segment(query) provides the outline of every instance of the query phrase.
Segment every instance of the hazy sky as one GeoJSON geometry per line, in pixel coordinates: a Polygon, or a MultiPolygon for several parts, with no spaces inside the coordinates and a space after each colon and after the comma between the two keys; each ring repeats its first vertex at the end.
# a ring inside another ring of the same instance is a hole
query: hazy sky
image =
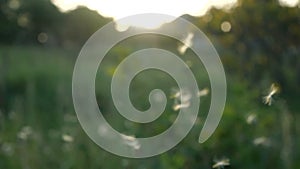
{"type": "Polygon", "coordinates": [[[55,4],[59,6],[63,10],[67,10],[76,8],[76,6],[80,5],[84,5],[92,9],[96,10],[102,15],[111,17],[118,18],[135,14],[140,13],[152,12],[159,13],[163,13],[175,16],[178,16],[187,13],[193,15],[201,15],[212,5],[222,6],[226,4],[231,4],[237,1],[235,0],[52,0],[55,4]]]}
{"type": "MultiPolygon", "coordinates": [[[[195,16],[203,15],[211,6],[215,6],[220,7],[227,5],[233,5],[238,0],[52,0],[62,11],[66,11],[71,9],[75,9],[78,5],[82,5],[86,6],[91,9],[96,10],[103,16],[109,17],[113,17],[115,20],[123,17],[141,13],[161,13],[171,15],[176,17],[185,14],[189,14],[195,16]]],[[[286,2],[291,5],[296,3],[300,0],[280,0],[286,2]]],[[[130,25],[137,25],[147,27],[144,22],[142,23],[130,23],[130,25]]],[[[167,21],[163,20],[152,24],[152,25],[158,25],[167,21]]]]}

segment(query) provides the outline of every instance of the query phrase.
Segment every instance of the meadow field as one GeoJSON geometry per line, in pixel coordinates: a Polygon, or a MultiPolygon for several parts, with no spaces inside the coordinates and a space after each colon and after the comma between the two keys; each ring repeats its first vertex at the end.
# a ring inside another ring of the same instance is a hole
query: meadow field
{"type": "MultiPolygon", "coordinates": [[[[202,63],[193,51],[187,48],[185,52],[180,51],[181,42],[168,37],[150,34],[131,37],[117,44],[109,50],[98,69],[95,85],[95,90],[98,107],[112,127],[121,133],[138,137],[150,137],[163,132],[173,124],[181,107],[177,100],[178,86],[175,80],[166,73],[152,69],[139,73],[130,84],[130,100],[134,107],[142,111],[150,108],[149,93],[154,89],[162,89],[167,97],[166,108],[161,116],[150,124],[135,123],[124,118],[117,110],[112,99],[111,88],[112,77],[118,66],[129,54],[147,48],[160,48],[172,52],[188,65],[196,80],[201,94],[200,106],[196,122],[190,133],[175,147],[169,151],[157,156],[141,159],[133,159],[116,156],[102,149],[87,136],[79,122],[74,108],[72,96],[72,79],[74,67],[81,48],[92,34],[113,19],[104,17],[95,11],[82,6],[63,13],[49,0],[18,0],[17,6],[15,0],[5,0],[0,2],[0,169],[119,169],[194,169],[198,168],[267,169],[295,169],[300,167],[300,123],[299,105],[300,87],[300,6],[285,6],[275,1],[238,0],[237,5],[230,9],[211,8],[205,15],[199,17],[188,15],[180,16],[192,23],[208,37],[218,52],[226,73],[227,89],[226,103],[222,118],[216,130],[210,138],[202,144],[198,143],[199,134],[203,126],[211,104],[211,86],[208,74],[202,63]]],[[[192,30],[186,30],[187,35],[192,30]]]]}
{"type": "MultiPolygon", "coordinates": [[[[170,151],[159,156],[140,160],[127,159],[115,156],[103,150],[90,140],[81,128],[74,111],[71,92],[72,73],[75,62],[75,52],[58,49],[51,49],[37,46],[15,47],[2,46],[0,50],[1,76],[1,97],[0,168],[16,169],[21,168],[100,168],[210,168],[217,159],[230,158],[231,168],[295,168],[300,164],[297,158],[299,154],[299,125],[295,122],[300,116],[295,113],[300,108],[294,98],[287,99],[279,94],[271,106],[265,105],[262,101],[262,97],[268,93],[269,85],[273,82],[266,82],[264,86],[253,86],[231,74],[227,74],[228,92],[226,105],[223,117],[216,131],[210,139],[202,145],[197,142],[198,136],[210,104],[210,94],[202,98],[197,122],[191,133],[178,145],[170,151]]],[[[104,63],[111,66],[105,66],[98,71],[96,86],[97,99],[100,108],[109,122],[121,132],[143,137],[154,135],[160,133],[170,126],[178,113],[172,109],[173,100],[169,98],[167,108],[162,116],[157,120],[149,124],[136,124],[125,119],[114,108],[111,98],[108,79],[112,76],[111,72],[115,67],[118,59],[109,59],[104,63]],[[107,84],[100,83],[107,80],[107,84]]],[[[154,88],[162,88],[168,96],[172,95],[172,88],[176,88],[176,84],[167,75],[150,70],[143,73],[132,82],[132,102],[137,108],[144,109],[149,106],[147,99],[150,90],[154,88]],[[155,83],[158,79],[162,83],[155,83]]],[[[201,88],[209,87],[208,78],[204,69],[198,66],[194,70],[201,88]]],[[[125,51],[117,48],[115,54],[125,51]]],[[[185,55],[185,59],[192,59],[185,55]]]]}

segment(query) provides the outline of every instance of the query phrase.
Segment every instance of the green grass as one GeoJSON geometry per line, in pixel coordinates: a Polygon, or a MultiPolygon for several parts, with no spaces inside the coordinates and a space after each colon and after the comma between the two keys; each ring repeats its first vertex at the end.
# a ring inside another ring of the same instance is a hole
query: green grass
{"type": "MultiPolygon", "coordinates": [[[[115,156],[103,150],[91,141],[84,132],[77,120],[73,107],[71,92],[71,82],[73,68],[77,54],[73,52],[39,47],[15,47],[1,46],[0,52],[0,169],[9,169],[29,168],[34,169],[42,168],[77,169],[87,168],[91,169],[108,168],[156,168],[161,169],[170,168],[174,169],[211,168],[214,159],[225,157],[230,158],[232,168],[242,168],[246,169],[259,168],[284,168],[290,162],[282,160],[282,155],[284,140],[287,136],[283,127],[283,110],[291,113],[294,117],[299,119],[299,115],[289,111],[288,107],[297,107],[297,102],[285,103],[278,101],[271,107],[262,104],[263,86],[251,86],[250,83],[231,74],[227,74],[228,86],[228,98],[223,117],[216,132],[206,143],[200,145],[197,141],[211,100],[209,96],[202,99],[199,115],[199,120],[188,136],[177,146],[168,152],[158,156],[141,160],[128,159],[115,156]],[[253,145],[253,139],[264,136],[270,139],[271,146],[253,145]],[[246,116],[254,112],[257,116],[257,122],[250,125],[246,123],[246,116]],[[27,139],[20,138],[20,134],[26,125],[30,127],[32,131],[28,133],[27,139]],[[74,142],[66,142],[62,140],[62,134],[68,134],[74,138],[74,142]],[[285,109],[280,108],[282,104],[286,104],[285,109]]],[[[162,132],[171,125],[178,112],[171,110],[172,100],[168,102],[168,106],[163,116],[153,123],[142,125],[129,122],[119,115],[112,103],[109,87],[111,76],[117,65],[124,58],[120,57],[132,51],[126,48],[119,48],[106,59],[104,66],[99,69],[96,82],[96,91],[98,103],[103,111],[104,115],[114,128],[139,136],[149,136],[162,132]]],[[[176,87],[176,82],[170,82],[171,78],[164,74],[160,74],[154,71],[149,71],[137,77],[132,83],[131,100],[136,107],[145,110],[149,106],[147,98],[150,90],[158,87],[163,89],[167,95],[170,94],[170,87],[176,87]],[[161,84],[155,83],[161,78],[161,84]]],[[[289,156],[291,165],[295,168],[300,165],[295,157],[299,154],[299,146],[297,141],[299,129],[293,121],[288,129],[291,133],[288,137],[292,137],[293,149],[289,156]]],[[[202,67],[192,67],[200,87],[209,87],[208,76],[202,67]]],[[[190,55],[183,57],[183,61],[190,60],[194,63],[200,62],[190,55]]]]}

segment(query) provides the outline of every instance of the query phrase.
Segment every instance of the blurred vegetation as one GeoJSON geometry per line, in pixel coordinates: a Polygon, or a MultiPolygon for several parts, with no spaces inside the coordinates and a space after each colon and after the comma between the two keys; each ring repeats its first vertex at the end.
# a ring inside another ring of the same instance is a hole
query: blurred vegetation
{"type": "MultiPolygon", "coordinates": [[[[227,101],[223,117],[218,128],[212,137],[205,144],[199,144],[197,140],[210,104],[210,96],[202,98],[197,122],[191,133],[177,146],[170,151],[158,156],[140,160],[128,159],[115,156],[101,149],[88,138],[77,121],[72,102],[71,85],[73,67],[80,48],[93,33],[112,19],[103,17],[83,6],[66,13],[61,12],[48,0],[0,0],[0,169],[14,169],[23,168],[27,169],[48,168],[75,169],[88,168],[92,169],[107,168],[170,168],[174,169],[211,168],[216,159],[229,158],[232,165],[228,168],[261,169],[269,168],[280,169],[300,168],[300,149],[299,140],[300,126],[297,122],[300,118],[299,112],[300,80],[300,4],[295,7],[284,7],[274,0],[261,1],[247,0],[239,0],[236,6],[230,9],[211,8],[203,17],[182,16],[196,25],[208,36],[215,46],[224,65],[227,77],[228,89],[227,101]],[[274,104],[267,106],[262,103],[262,97],[268,94],[269,86],[276,81],[281,87],[280,95],[276,95],[274,104]]],[[[96,91],[98,103],[106,118],[114,127],[122,132],[140,137],[145,137],[160,133],[170,126],[177,114],[172,108],[173,100],[168,100],[167,109],[157,121],[143,125],[130,122],[120,116],[113,105],[109,87],[112,74],[118,64],[129,54],[139,49],[151,47],[161,47],[176,53],[178,41],[158,36],[149,35],[125,40],[117,45],[108,53],[98,71],[96,83],[96,91]]],[[[144,110],[150,106],[147,100],[150,89],[161,88],[169,95],[176,84],[168,75],[154,71],[146,71],[134,79],[131,88],[132,103],[138,108],[144,110]],[[155,83],[159,80],[160,84],[155,83]]],[[[209,80],[206,71],[192,51],[188,50],[182,59],[191,65],[191,69],[197,79],[200,88],[209,87],[209,80]]]]}

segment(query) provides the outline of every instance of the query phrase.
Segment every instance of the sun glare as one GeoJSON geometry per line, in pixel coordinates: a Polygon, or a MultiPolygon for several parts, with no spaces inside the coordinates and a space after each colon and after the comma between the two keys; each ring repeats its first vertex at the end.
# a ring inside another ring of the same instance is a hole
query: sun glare
{"type": "Polygon", "coordinates": [[[151,0],[146,1],[136,0],[103,0],[99,1],[95,0],[52,0],[54,4],[58,6],[62,11],[66,11],[74,9],[78,6],[81,5],[87,6],[89,8],[97,11],[103,16],[108,17],[112,17],[116,22],[116,28],[121,31],[126,30],[129,26],[133,26],[146,28],[150,29],[157,28],[163,24],[173,20],[169,18],[163,18],[146,20],[131,20],[126,23],[122,22],[118,22],[118,19],[129,16],[137,14],[150,13],[158,13],[170,15],[176,17],[185,14],[189,14],[195,16],[199,16],[204,14],[212,5],[219,7],[226,5],[230,5],[234,4],[237,0],[183,0],[179,1],[169,0],[151,0]]]}
{"type": "MultiPolygon", "coordinates": [[[[130,26],[134,26],[152,29],[157,28],[164,23],[172,21],[172,20],[164,18],[152,20],[132,20],[127,23],[122,22],[118,22],[118,19],[129,16],[137,14],[150,13],[158,13],[170,15],[176,17],[185,14],[189,14],[195,16],[199,16],[204,14],[210,7],[214,6],[218,7],[229,6],[234,5],[237,0],[176,0],[178,1],[170,0],[107,0],[52,0],[55,5],[56,5],[63,11],[71,10],[75,8],[80,5],[86,6],[91,9],[99,12],[103,16],[108,17],[112,17],[116,22],[116,28],[121,31],[125,30],[130,26]]],[[[279,0],[284,2],[293,1],[298,1],[296,0],[279,0]]]]}
{"type": "Polygon", "coordinates": [[[119,31],[123,31],[127,30],[130,26],[140,27],[148,29],[153,29],[158,28],[161,24],[169,22],[175,19],[174,18],[174,17],[166,15],[141,15],[141,18],[140,16],[123,19],[115,20],[116,24],[116,29],[119,31]]]}

